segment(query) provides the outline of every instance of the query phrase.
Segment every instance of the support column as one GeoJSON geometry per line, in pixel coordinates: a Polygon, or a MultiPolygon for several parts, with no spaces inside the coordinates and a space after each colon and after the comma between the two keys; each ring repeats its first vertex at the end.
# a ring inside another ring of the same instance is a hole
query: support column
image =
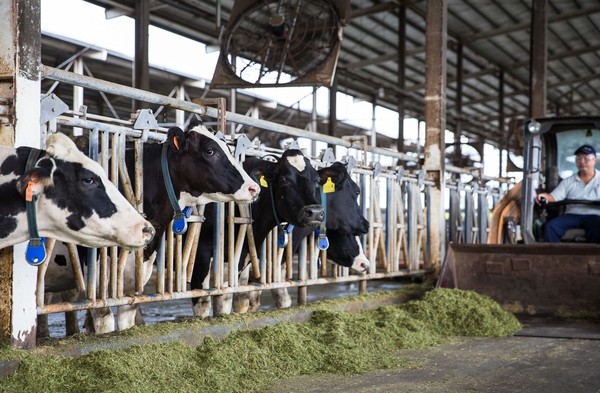
{"type": "MultiPolygon", "coordinates": [[[[150,0],[137,0],[135,3],[135,48],[134,71],[134,77],[133,86],[143,90],[150,90],[149,81],[149,28],[150,0]]],[[[143,107],[140,101],[134,101],[133,106],[133,112],[143,107]]]]}
{"type": "Polygon", "coordinates": [[[462,108],[463,94],[462,90],[463,84],[463,47],[461,43],[459,43],[456,48],[457,54],[457,63],[456,67],[457,71],[456,82],[456,109],[457,115],[454,133],[454,145],[453,164],[456,166],[460,166],[462,161],[461,146],[462,124],[462,108]]]}
{"type": "Polygon", "coordinates": [[[430,210],[431,224],[430,232],[431,256],[431,262],[433,266],[438,271],[444,255],[445,222],[444,207],[444,134],[446,127],[446,54],[447,32],[447,0],[428,0],[426,18],[426,59],[425,110],[426,133],[424,150],[425,158],[423,167],[426,172],[427,179],[433,182],[430,198],[431,204],[426,207],[430,210]]]}
{"type": "MultiPolygon", "coordinates": [[[[10,146],[26,146],[41,147],[40,109],[41,67],[40,0],[9,0],[0,2],[0,65],[0,140],[0,144],[10,146]]],[[[25,259],[26,244],[20,244],[0,250],[0,327],[0,342],[20,348],[30,348],[35,346],[37,315],[35,290],[36,284],[37,268],[30,266],[25,259]]]]}
{"type": "Polygon", "coordinates": [[[532,5],[531,35],[530,54],[530,117],[535,118],[540,117],[544,117],[546,112],[546,80],[547,58],[547,42],[546,38],[547,24],[547,0],[533,0],[532,5]]]}
{"type": "Polygon", "coordinates": [[[397,104],[397,110],[399,118],[399,129],[397,143],[397,148],[399,152],[405,152],[404,139],[405,98],[404,92],[405,84],[406,51],[406,6],[402,3],[398,8],[398,19],[399,23],[398,30],[398,55],[397,59],[398,69],[398,87],[401,93],[399,94],[397,104]]]}

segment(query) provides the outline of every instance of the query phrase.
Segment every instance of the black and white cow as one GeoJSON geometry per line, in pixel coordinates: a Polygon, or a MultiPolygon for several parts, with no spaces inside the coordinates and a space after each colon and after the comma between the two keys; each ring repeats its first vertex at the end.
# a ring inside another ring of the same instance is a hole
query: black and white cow
{"type": "MultiPolygon", "coordinates": [[[[368,233],[370,223],[363,217],[361,209],[357,201],[360,191],[359,187],[349,174],[345,165],[339,162],[335,162],[331,166],[322,168],[318,170],[320,181],[324,188],[326,200],[326,232],[329,243],[327,251],[327,259],[341,266],[347,267],[361,274],[367,271],[370,263],[363,252],[358,236],[368,233]]],[[[279,288],[271,291],[276,307],[283,308],[291,306],[291,299],[286,288],[279,288]]],[[[292,234],[293,252],[296,253],[302,240],[310,234],[312,230],[305,228],[295,228],[292,234]]],[[[259,307],[258,299],[256,299],[253,308],[259,307]]]]}
{"type": "MultiPolygon", "coordinates": [[[[348,173],[345,165],[339,162],[335,162],[330,166],[318,170],[321,185],[332,184],[332,192],[325,192],[327,202],[326,209],[326,226],[329,245],[327,252],[327,257],[339,265],[351,268],[360,273],[364,273],[367,269],[369,263],[355,237],[368,233],[369,223],[363,216],[357,199],[360,194],[360,188],[348,173]]],[[[301,240],[310,234],[307,229],[300,228],[292,233],[293,251],[297,252],[301,240]]]]}
{"type": "MultiPolygon", "coordinates": [[[[256,199],[260,191],[259,185],[249,177],[240,164],[232,155],[225,143],[200,124],[195,123],[193,128],[185,132],[176,126],[168,131],[168,165],[175,196],[186,195],[189,201],[179,200],[183,206],[202,203],[235,201],[250,203],[256,199]]],[[[160,240],[174,216],[174,209],[170,204],[161,169],[161,154],[164,144],[145,144],[143,153],[144,193],[144,210],[147,217],[156,227],[156,238],[144,249],[144,285],[150,277],[152,267],[160,240]]],[[[109,308],[92,310],[94,330],[98,333],[114,331],[114,318],[109,308]]],[[[120,331],[134,326],[137,306],[120,306],[117,325],[120,331]]],[[[124,287],[124,292],[130,294],[134,291],[133,268],[133,257],[127,264],[124,287]]],[[[133,176],[134,160],[133,152],[128,152],[126,156],[130,176],[133,176]]],[[[68,275],[71,268],[69,260],[60,270],[68,275]]],[[[48,276],[53,268],[59,268],[58,264],[48,267],[48,276]]],[[[63,254],[59,261],[65,262],[63,254]]]]}
{"type": "MultiPolygon", "coordinates": [[[[300,150],[291,149],[285,151],[281,157],[275,162],[249,157],[244,162],[244,169],[261,181],[261,193],[256,202],[251,205],[252,225],[256,246],[258,250],[268,234],[275,226],[284,222],[299,228],[305,227],[316,228],[324,218],[323,208],[320,204],[320,194],[319,190],[320,180],[317,172],[300,150]]],[[[213,249],[214,228],[210,220],[212,214],[205,210],[207,221],[203,224],[198,251],[191,280],[191,289],[200,289],[209,272],[213,249]]],[[[246,281],[249,268],[245,265],[249,250],[245,242],[238,265],[242,276],[240,282],[246,281]]],[[[209,299],[201,299],[194,307],[195,316],[208,316],[207,304],[209,299]]]]}
{"type": "Polygon", "coordinates": [[[120,246],[130,249],[144,247],[152,240],[155,233],[153,226],[137,212],[110,181],[101,166],[81,153],[71,139],[64,134],[56,133],[49,136],[46,142],[46,149],[40,153],[33,169],[26,171],[26,164],[32,147],[0,147],[0,249],[26,241],[29,236],[26,203],[27,194],[35,200],[37,227],[40,236],[93,247],[120,246]]]}
{"type": "Polygon", "coordinates": [[[343,267],[347,267],[358,273],[366,273],[370,265],[369,261],[365,255],[359,237],[355,235],[336,230],[328,230],[327,235],[329,242],[329,247],[327,250],[327,259],[343,267]]]}

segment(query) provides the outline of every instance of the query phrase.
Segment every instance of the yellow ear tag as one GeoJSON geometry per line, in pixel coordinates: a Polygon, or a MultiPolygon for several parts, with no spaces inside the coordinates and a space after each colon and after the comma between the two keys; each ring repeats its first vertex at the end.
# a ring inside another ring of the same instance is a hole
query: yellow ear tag
{"type": "Polygon", "coordinates": [[[263,177],[265,176],[261,176],[259,181],[261,186],[265,188],[268,188],[268,184],[265,178],[263,177]]]}
{"type": "Polygon", "coordinates": [[[326,193],[330,193],[335,191],[335,184],[332,182],[331,177],[328,177],[327,180],[323,186],[323,192],[326,193]]]}
{"type": "Polygon", "coordinates": [[[33,200],[33,188],[34,182],[30,180],[28,183],[28,184],[25,191],[25,200],[28,202],[32,202],[33,200]]]}

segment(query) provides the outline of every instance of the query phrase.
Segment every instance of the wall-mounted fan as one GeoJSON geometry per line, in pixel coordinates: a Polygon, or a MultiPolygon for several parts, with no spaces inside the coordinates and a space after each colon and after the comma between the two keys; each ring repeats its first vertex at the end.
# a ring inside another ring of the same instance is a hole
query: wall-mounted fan
{"type": "Polygon", "coordinates": [[[220,38],[220,55],[210,87],[263,87],[305,85],[331,85],[341,44],[342,28],[348,22],[350,15],[350,0],[237,0],[233,7],[230,19],[220,38]]]}

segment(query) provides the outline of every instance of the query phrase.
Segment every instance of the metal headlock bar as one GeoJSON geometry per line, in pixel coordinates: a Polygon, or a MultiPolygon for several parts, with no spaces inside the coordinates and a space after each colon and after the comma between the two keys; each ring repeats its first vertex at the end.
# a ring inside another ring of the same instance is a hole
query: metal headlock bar
{"type": "MultiPolygon", "coordinates": [[[[422,275],[432,271],[429,235],[430,229],[429,195],[433,183],[425,179],[423,172],[381,167],[378,161],[367,165],[367,153],[401,160],[405,162],[418,162],[418,158],[388,149],[369,146],[365,138],[337,138],[225,111],[224,100],[203,100],[185,101],[49,67],[43,66],[44,77],[82,87],[218,119],[219,128],[225,128],[225,117],[228,121],[348,148],[349,173],[361,188],[360,206],[370,222],[370,232],[360,240],[370,264],[369,273],[362,275],[352,274],[349,268],[331,265],[326,262],[326,251],[319,250],[314,234],[301,242],[297,259],[291,255],[291,241],[284,249],[277,246],[277,231],[271,233],[260,250],[250,249],[252,270],[260,282],[250,285],[239,282],[238,263],[228,263],[238,259],[245,239],[254,244],[250,213],[246,205],[240,205],[240,217],[234,215],[233,202],[227,210],[222,202],[218,204],[216,225],[219,235],[215,237],[215,255],[209,284],[205,289],[187,290],[186,286],[192,274],[201,222],[204,206],[194,206],[186,245],[181,236],[174,236],[170,225],[158,251],[155,263],[156,279],[154,292],[143,293],[142,261],[137,258],[134,285],[126,275],[127,252],[118,253],[117,247],[99,250],[98,257],[88,258],[87,281],[83,277],[78,262],[73,262],[77,288],[87,294],[84,301],[44,304],[44,276],[47,262],[38,269],[38,289],[37,296],[38,314],[43,314],[207,296],[220,299],[225,294],[250,292],[259,289],[298,288],[298,303],[306,302],[306,287],[341,282],[359,282],[362,290],[367,280],[422,275]],[[225,246],[223,238],[225,231],[229,231],[229,243],[225,246]],[[235,223],[241,228],[236,234],[235,223]]],[[[66,111],[54,119],[47,119],[50,133],[59,125],[90,130],[90,150],[115,184],[119,183],[132,204],[141,210],[140,185],[142,181],[141,158],[141,144],[147,140],[162,142],[166,140],[166,129],[157,126],[152,129],[135,129],[133,121],[113,119],[94,114],[66,111]],[[136,180],[128,179],[124,158],[126,137],[135,140],[137,156],[136,180]]],[[[502,191],[450,182],[446,188],[454,195],[449,221],[460,234],[451,233],[451,237],[481,242],[487,236],[486,217],[502,191]],[[470,223],[459,222],[459,217],[465,217],[470,223]]],[[[236,156],[282,154],[282,150],[270,148],[259,149],[246,139],[242,150],[236,151],[236,156]]],[[[501,184],[510,184],[510,180],[484,177],[479,170],[468,170],[447,165],[447,171],[456,174],[467,174],[482,182],[494,180],[501,184]]],[[[322,154],[323,161],[312,157],[316,167],[328,166],[332,155],[322,154]]],[[[236,135],[226,135],[227,142],[234,142],[236,135]]],[[[76,252],[71,248],[72,257],[76,258],[76,252]]]]}

